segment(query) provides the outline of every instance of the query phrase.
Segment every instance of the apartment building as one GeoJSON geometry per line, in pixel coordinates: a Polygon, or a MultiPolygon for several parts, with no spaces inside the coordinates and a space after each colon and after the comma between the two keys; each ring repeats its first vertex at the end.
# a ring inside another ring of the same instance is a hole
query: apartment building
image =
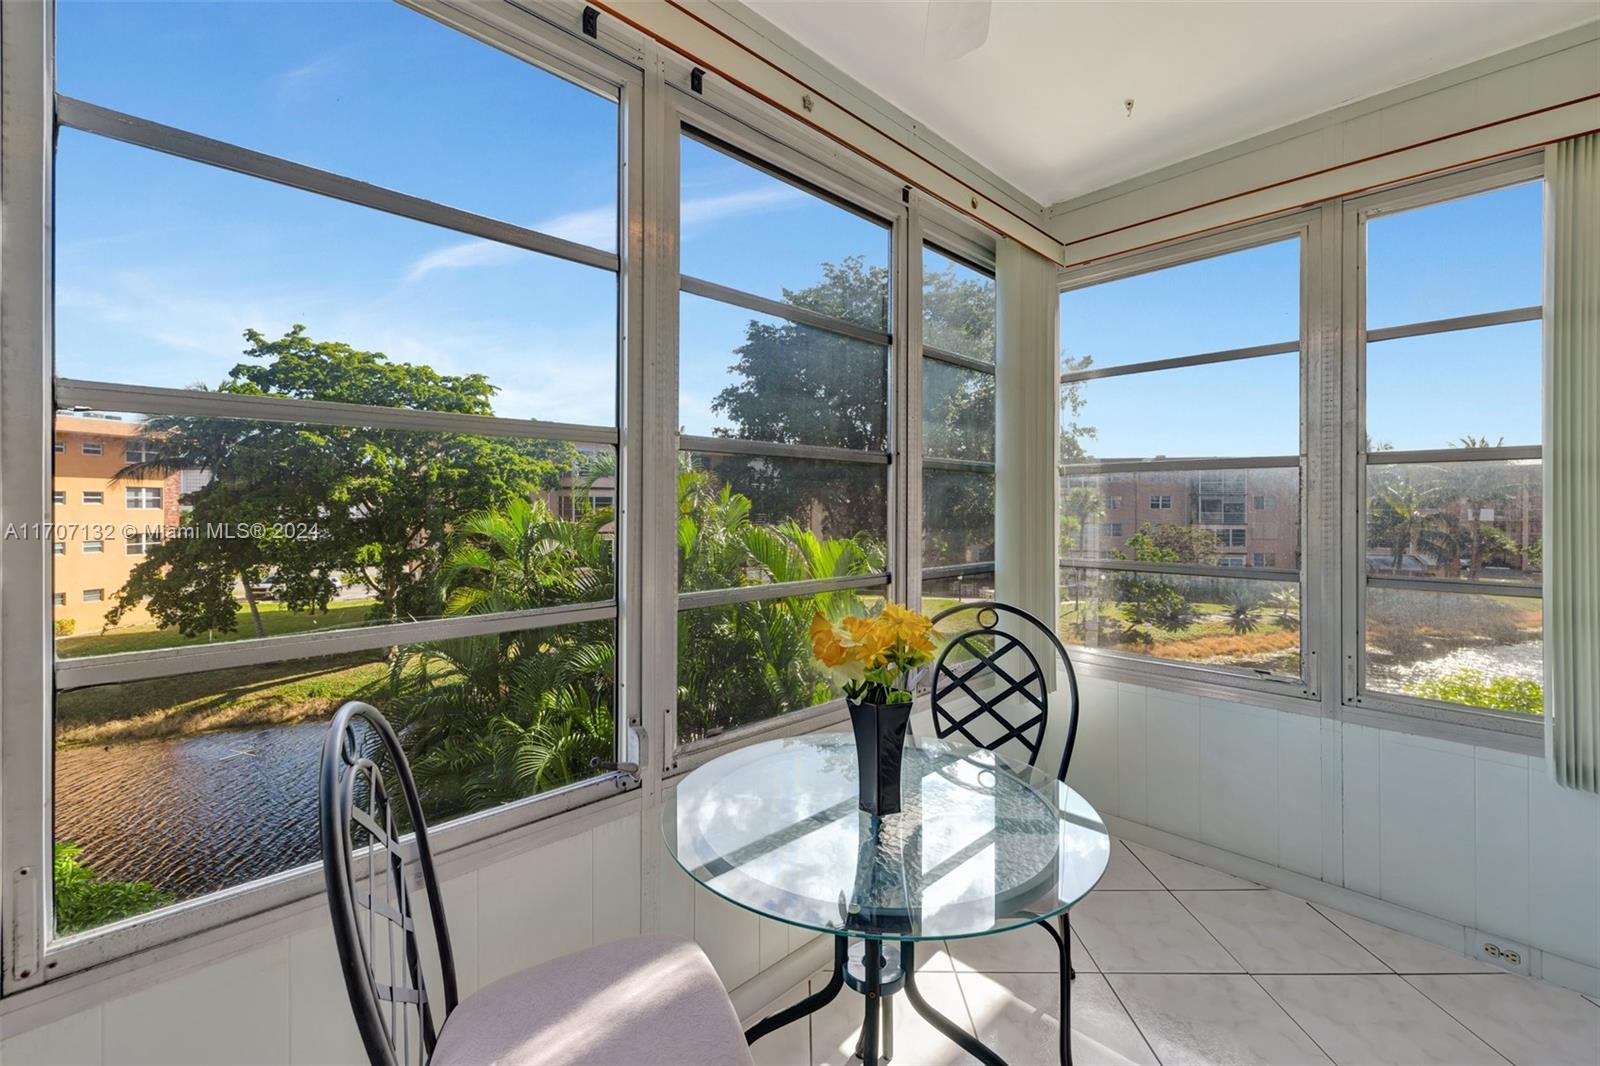
{"type": "MultiPolygon", "coordinates": [[[[156,478],[120,478],[118,472],[144,456],[138,436],[139,424],[110,417],[60,414],[55,417],[52,527],[54,619],[59,633],[65,628],[77,633],[96,632],[105,625],[105,615],[128,575],[162,531],[178,523],[180,490],[178,473],[156,478]]],[[[142,605],[124,616],[124,625],[150,621],[142,605]]]]}

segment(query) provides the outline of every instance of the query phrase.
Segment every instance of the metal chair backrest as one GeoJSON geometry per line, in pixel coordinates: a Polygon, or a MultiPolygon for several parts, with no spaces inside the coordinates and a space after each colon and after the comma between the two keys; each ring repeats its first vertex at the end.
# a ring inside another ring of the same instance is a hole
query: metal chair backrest
{"type": "Polygon", "coordinates": [[[372,1066],[426,1064],[433,1051],[441,1025],[458,1002],[452,949],[439,892],[420,799],[400,741],[387,720],[371,705],[353,701],[342,706],[332,721],[323,748],[320,777],[320,833],[327,894],[337,950],[356,1023],[372,1066]],[[442,975],[444,1010],[436,1016],[425,977],[406,857],[389,792],[390,783],[398,784],[414,836],[412,861],[421,876],[442,975]]]}
{"type": "Polygon", "coordinates": [[[953,634],[936,657],[931,676],[931,709],[935,734],[942,739],[957,733],[977,747],[995,751],[1014,741],[1028,751],[1028,765],[1036,765],[1044,742],[1050,714],[1046,675],[1036,654],[1015,630],[1026,625],[1046,638],[1062,662],[1069,697],[1068,724],[1057,776],[1065,782],[1078,724],[1079,698],[1074,670],[1064,646],[1054,632],[1028,611],[993,600],[957,603],[932,617],[935,625],[963,612],[976,612],[976,627],[953,634]],[[1016,619],[1018,624],[1002,629],[1002,618],[1016,619]],[[970,706],[956,706],[963,696],[971,702],[970,706]]]}

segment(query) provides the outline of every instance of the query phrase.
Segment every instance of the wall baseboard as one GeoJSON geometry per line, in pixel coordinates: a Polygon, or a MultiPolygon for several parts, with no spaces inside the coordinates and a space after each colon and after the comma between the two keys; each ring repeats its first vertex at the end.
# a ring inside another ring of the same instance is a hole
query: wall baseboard
{"type": "MultiPolygon", "coordinates": [[[[1209,845],[1109,814],[1104,820],[1115,837],[1144,845],[1347,913],[1373,923],[1408,934],[1470,957],[1473,932],[1463,925],[1209,845]]],[[[1600,969],[1535,948],[1530,961],[1532,976],[1593,996],[1600,996],[1600,969]]]]}

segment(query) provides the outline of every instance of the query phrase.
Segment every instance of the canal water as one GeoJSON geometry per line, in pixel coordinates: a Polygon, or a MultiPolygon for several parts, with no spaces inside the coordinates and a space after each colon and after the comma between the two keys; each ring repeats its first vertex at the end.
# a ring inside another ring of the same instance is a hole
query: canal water
{"type": "Polygon", "coordinates": [[[86,849],[82,860],[104,879],[149,881],[181,900],[320,860],[317,789],[321,747],[328,723],[311,721],[293,725],[61,750],[56,753],[56,839],[75,841],[86,849]]]}

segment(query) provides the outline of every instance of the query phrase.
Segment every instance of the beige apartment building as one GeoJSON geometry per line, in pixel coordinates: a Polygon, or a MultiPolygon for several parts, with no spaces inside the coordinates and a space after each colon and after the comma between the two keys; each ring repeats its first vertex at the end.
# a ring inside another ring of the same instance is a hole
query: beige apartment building
{"type": "MultiPolygon", "coordinates": [[[[99,632],[105,625],[105,615],[132,568],[140,562],[150,545],[158,541],[162,530],[177,525],[179,512],[179,475],[175,473],[162,478],[118,479],[118,471],[144,457],[138,439],[139,423],[102,416],[58,414],[55,420],[53,480],[54,504],[48,520],[52,526],[54,620],[69,623],[76,634],[99,632]]],[[[150,621],[142,605],[124,616],[124,625],[150,621]]]]}

